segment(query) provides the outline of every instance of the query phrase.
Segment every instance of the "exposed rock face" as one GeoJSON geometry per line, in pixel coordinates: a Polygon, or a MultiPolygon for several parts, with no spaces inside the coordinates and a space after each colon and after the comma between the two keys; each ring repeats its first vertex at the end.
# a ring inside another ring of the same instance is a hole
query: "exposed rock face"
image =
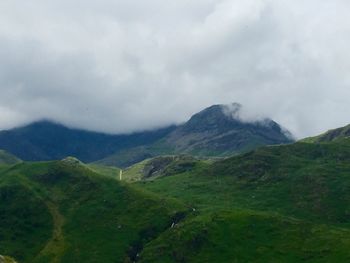
{"type": "Polygon", "coordinates": [[[241,105],[236,104],[230,105],[214,105],[196,114],[186,123],[178,128],[167,136],[166,144],[173,148],[176,153],[194,154],[208,156],[219,156],[228,155],[244,151],[253,149],[261,145],[268,145],[288,143],[293,141],[289,133],[283,130],[277,123],[270,119],[266,119],[252,122],[245,122],[240,119],[240,115],[241,105]]]}
{"type": "Polygon", "coordinates": [[[0,255],[0,263],[18,263],[13,259],[12,258],[5,256],[7,257],[0,255]]]}
{"type": "Polygon", "coordinates": [[[242,105],[235,103],[228,105],[214,105],[194,115],[185,123],[176,127],[173,131],[168,134],[154,143],[140,147],[118,152],[111,156],[100,161],[100,163],[108,165],[114,165],[120,167],[127,167],[144,159],[162,155],[192,155],[202,157],[226,157],[255,149],[260,146],[290,143],[294,141],[290,133],[282,128],[279,124],[270,119],[265,119],[254,121],[250,121],[242,120],[241,115],[242,105]],[[127,162],[123,161],[127,158],[127,162]]]}
{"type": "Polygon", "coordinates": [[[148,161],[144,168],[142,172],[143,174],[143,178],[146,179],[151,177],[162,176],[167,176],[178,173],[182,173],[187,171],[193,168],[196,162],[196,159],[190,156],[164,156],[155,158],[148,161]]]}
{"type": "Polygon", "coordinates": [[[67,157],[63,159],[62,158],[62,162],[68,165],[75,166],[83,165],[83,163],[78,159],[74,157],[67,157]]]}

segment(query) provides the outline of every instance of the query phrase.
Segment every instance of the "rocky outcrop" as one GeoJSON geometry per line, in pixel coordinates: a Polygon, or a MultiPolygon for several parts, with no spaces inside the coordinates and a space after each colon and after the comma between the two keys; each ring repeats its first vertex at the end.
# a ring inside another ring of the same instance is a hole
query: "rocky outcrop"
{"type": "Polygon", "coordinates": [[[0,255],[0,263],[17,263],[15,260],[7,256],[4,256],[0,255]]]}

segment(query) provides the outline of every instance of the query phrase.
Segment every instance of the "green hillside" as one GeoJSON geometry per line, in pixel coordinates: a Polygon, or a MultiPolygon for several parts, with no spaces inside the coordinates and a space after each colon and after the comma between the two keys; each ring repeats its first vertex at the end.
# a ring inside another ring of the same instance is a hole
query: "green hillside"
{"type": "Polygon", "coordinates": [[[191,171],[169,176],[161,176],[151,181],[139,181],[137,185],[161,195],[181,200],[195,211],[196,217],[184,221],[173,229],[165,232],[155,240],[149,243],[143,251],[141,262],[348,262],[350,258],[349,243],[350,223],[350,140],[344,139],[336,142],[319,144],[297,143],[291,145],[264,147],[252,152],[217,162],[211,165],[198,161],[191,171]]]}
{"type": "Polygon", "coordinates": [[[287,218],[274,214],[260,213],[249,211],[231,211],[199,216],[193,220],[182,223],[164,233],[154,241],[148,244],[141,255],[140,262],[145,263],[192,262],[197,263],[204,263],[214,262],[218,263],[235,262],[257,262],[261,263],[270,262],[349,262],[350,256],[348,249],[350,245],[349,230],[313,224],[292,218],[287,218]]]}
{"type": "Polygon", "coordinates": [[[122,169],[116,167],[110,166],[106,166],[95,164],[88,164],[87,166],[92,170],[97,173],[107,176],[117,179],[119,179],[120,170],[122,169]]]}
{"type": "Polygon", "coordinates": [[[71,157],[56,162],[22,163],[0,167],[0,254],[11,256],[19,262],[118,262],[163,263],[290,262],[350,262],[350,139],[345,137],[328,142],[316,143],[300,142],[288,145],[266,146],[247,153],[216,161],[196,159],[190,156],[164,156],[145,160],[123,171],[123,182],[119,181],[119,168],[102,166],[97,164],[86,165],[71,157]]]}
{"type": "Polygon", "coordinates": [[[165,156],[154,157],[156,158],[147,159],[143,161],[133,165],[124,170],[123,171],[123,180],[130,182],[134,182],[142,180],[148,180],[153,179],[160,176],[167,176],[187,171],[191,171],[196,164],[199,160],[191,156],[185,155],[163,155],[165,156]]]}
{"type": "Polygon", "coordinates": [[[181,204],[174,201],[170,201],[120,183],[112,177],[98,174],[75,159],[69,158],[62,161],[37,163],[22,163],[4,171],[0,175],[0,254],[9,255],[19,262],[132,262],[145,243],[170,227],[171,223],[182,218],[185,210],[181,204]]]}
{"type": "Polygon", "coordinates": [[[0,150],[0,165],[11,165],[21,162],[21,160],[13,155],[3,150],[0,150]]]}
{"type": "Polygon", "coordinates": [[[264,147],[252,152],[217,162],[211,166],[199,161],[191,172],[160,178],[151,182],[143,181],[138,185],[155,192],[178,198],[192,204],[211,210],[221,208],[244,208],[279,212],[284,214],[323,222],[339,224],[348,224],[350,211],[348,208],[350,200],[350,140],[344,140],[339,142],[318,144],[296,143],[291,145],[264,147]]]}
{"type": "Polygon", "coordinates": [[[347,126],[331,130],[328,131],[318,136],[312,137],[307,138],[302,140],[304,142],[314,143],[329,142],[334,141],[340,139],[349,138],[350,136],[350,125],[347,125],[347,126]]]}

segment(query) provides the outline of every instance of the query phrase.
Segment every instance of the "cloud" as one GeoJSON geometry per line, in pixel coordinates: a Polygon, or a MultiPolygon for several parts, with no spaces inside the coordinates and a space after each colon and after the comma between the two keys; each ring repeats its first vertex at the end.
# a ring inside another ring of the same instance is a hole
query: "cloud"
{"type": "Polygon", "coordinates": [[[113,133],[129,132],[160,127],[168,124],[183,122],[194,113],[211,104],[238,102],[244,105],[245,115],[248,119],[270,117],[289,129],[298,137],[316,134],[328,129],[349,123],[350,97],[350,54],[347,49],[350,44],[350,22],[348,18],[349,2],[344,0],[321,1],[311,0],[300,2],[288,0],[206,0],[200,1],[190,0],[168,1],[152,0],[143,2],[132,0],[36,1],[2,0],[0,7],[0,130],[44,118],[53,119],[71,126],[113,133]]]}

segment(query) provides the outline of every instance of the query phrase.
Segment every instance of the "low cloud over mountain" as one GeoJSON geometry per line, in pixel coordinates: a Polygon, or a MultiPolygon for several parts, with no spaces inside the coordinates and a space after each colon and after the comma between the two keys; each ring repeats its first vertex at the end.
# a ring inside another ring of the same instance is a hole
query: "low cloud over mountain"
{"type": "Polygon", "coordinates": [[[51,119],[73,127],[113,133],[128,132],[155,128],[185,121],[194,113],[208,105],[238,101],[245,105],[248,116],[270,117],[289,129],[299,137],[315,134],[327,129],[348,124],[349,116],[350,78],[348,72],[350,60],[348,49],[350,42],[348,13],[350,2],[342,0],[325,1],[251,0],[244,1],[226,0],[134,1],[109,0],[93,1],[36,1],[2,0],[0,7],[0,129],[5,129],[44,118],[51,119]]]}

